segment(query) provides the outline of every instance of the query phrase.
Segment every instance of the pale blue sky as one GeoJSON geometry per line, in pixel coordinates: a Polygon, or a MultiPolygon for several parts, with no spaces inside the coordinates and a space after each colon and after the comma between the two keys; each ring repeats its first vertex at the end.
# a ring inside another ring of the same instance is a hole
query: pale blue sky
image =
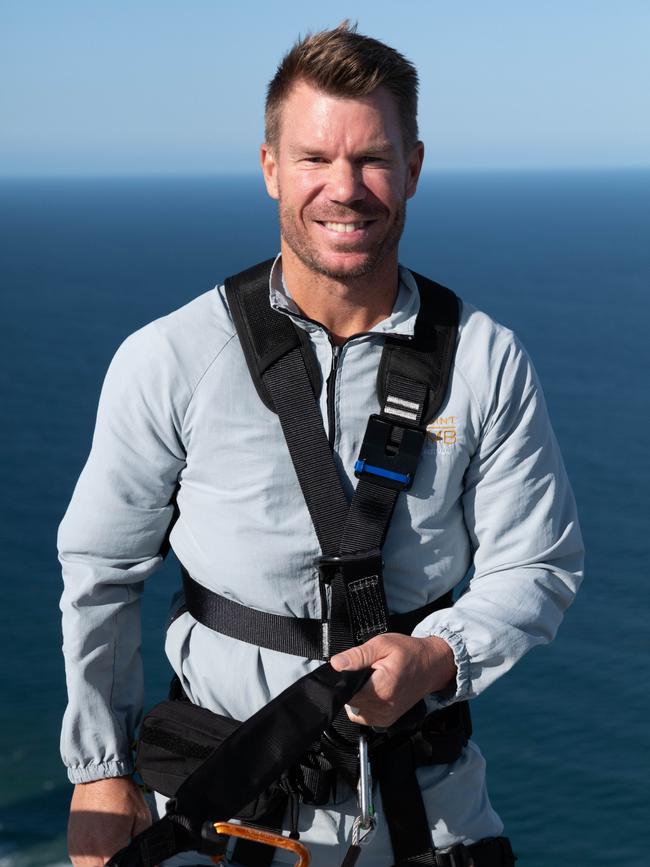
{"type": "Polygon", "coordinates": [[[299,33],[334,25],[347,16],[359,21],[359,30],[394,45],[417,64],[421,81],[420,125],[429,169],[650,166],[650,0],[421,0],[398,2],[266,2],[197,0],[0,0],[0,174],[217,173],[255,171],[261,138],[264,91],[280,57],[299,33]]]}

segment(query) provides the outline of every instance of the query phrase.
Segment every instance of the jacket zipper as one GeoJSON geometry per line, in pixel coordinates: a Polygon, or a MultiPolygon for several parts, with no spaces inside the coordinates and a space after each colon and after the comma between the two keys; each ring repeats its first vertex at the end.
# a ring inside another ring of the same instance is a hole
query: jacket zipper
{"type": "Polygon", "coordinates": [[[335,403],[336,382],[338,366],[342,347],[332,343],[332,363],[329,376],[327,380],[327,403],[328,425],[328,440],[332,450],[334,445],[336,430],[335,403]]]}

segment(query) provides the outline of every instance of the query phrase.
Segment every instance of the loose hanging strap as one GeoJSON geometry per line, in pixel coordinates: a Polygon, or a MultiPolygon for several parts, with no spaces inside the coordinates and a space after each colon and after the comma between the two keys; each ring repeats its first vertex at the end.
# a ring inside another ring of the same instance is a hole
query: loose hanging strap
{"type": "Polygon", "coordinates": [[[240,726],[184,781],[167,807],[167,815],[134,838],[130,844],[112,857],[109,863],[112,867],[153,867],[178,852],[195,849],[211,853],[210,833],[205,824],[233,817],[263,791],[300,757],[328,726],[343,706],[366,682],[371,672],[367,670],[352,672],[335,672],[329,664],[324,664],[289,687],[240,726]]]}

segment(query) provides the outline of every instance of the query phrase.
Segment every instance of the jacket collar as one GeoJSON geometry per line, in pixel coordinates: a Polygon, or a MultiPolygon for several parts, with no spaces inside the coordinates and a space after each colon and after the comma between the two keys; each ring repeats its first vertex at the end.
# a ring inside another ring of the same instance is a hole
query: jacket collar
{"type": "MultiPolygon", "coordinates": [[[[399,265],[399,287],[393,310],[389,316],[375,325],[368,333],[387,333],[412,337],[420,304],[419,292],[414,278],[409,270],[399,265]]],[[[291,297],[285,283],[282,272],[281,254],[278,254],[271,269],[269,280],[269,295],[272,308],[289,316],[302,328],[309,332],[322,329],[321,325],[304,317],[291,297]]]]}

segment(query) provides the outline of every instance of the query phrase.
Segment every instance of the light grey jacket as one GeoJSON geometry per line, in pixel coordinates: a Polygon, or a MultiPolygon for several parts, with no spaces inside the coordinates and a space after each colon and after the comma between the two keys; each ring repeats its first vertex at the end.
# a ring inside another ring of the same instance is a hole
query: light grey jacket
{"type": "MultiPolygon", "coordinates": [[[[254,390],[221,288],[217,288],[131,335],[115,354],[102,391],[92,449],[60,528],[59,547],[65,583],[62,606],[69,702],[62,731],[62,755],[74,783],[127,773],[132,767],[129,746],[141,716],[142,680],[140,656],[139,602],[144,580],[155,573],[172,516],[175,491],[180,514],[171,531],[171,547],[197,581],[243,604],[284,615],[320,617],[320,598],[315,560],[320,550],[276,416],[264,407],[254,390]]],[[[432,423],[412,491],[400,495],[384,549],[386,591],[390,609],[399,612],[416,608],[454,588],[473,567],[470,588],[453,607],[436,612],[418,625],[414,635],[439,635],[452,646],[458,667],[457,692],[451,697],[431,696],[430,706],[478,695],[534,645],[550,641],[582,578],[582,545],[575,505],[535,373],[515,335],[464,303],[450,387],[439,417],[432,423]]],[[[166,642],[167,655],[193,702],[242,720],[318,663],[263,649],[216,634],[183,613],[172,624],[166,642]]],[[[353,337],[340,350],[335,386],[335,451],[343,478],[351,489],[355,483],[353,469],[369,414],[379,410],[374,384],[385,333],[412,334],[419,303],[417,289],[410,273],[404,268],[393,313],[369,333],[353,337]]],[[[278,260],[272,275],[271,300],[309,333],[325,382],[332,369],[333,348],[324,329],[301,318],[283,287],[278,260]]],[[[326,389],[322,388],[321,410],[327,428],[326,389]]]]}

